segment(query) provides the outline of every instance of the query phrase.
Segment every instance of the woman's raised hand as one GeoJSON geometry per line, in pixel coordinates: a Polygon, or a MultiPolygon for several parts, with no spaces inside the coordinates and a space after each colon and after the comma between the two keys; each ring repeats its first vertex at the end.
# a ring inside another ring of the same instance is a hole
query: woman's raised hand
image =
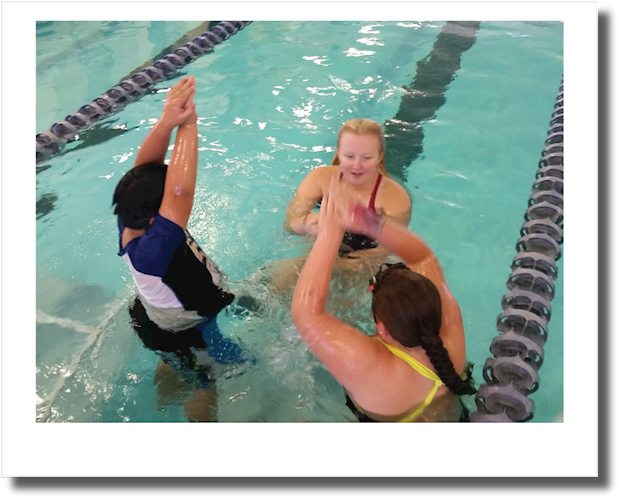
{"type": "Polygon", "coordinates": [[[357,225],[353,216],[356,205],[356,197],[350,192],[345,184],[336,175],[331,178],[329,189],[327,194],[322,201],[319,220],[319,231],[322,232],[322,227],[333,230],[340,233],[341,237],[344,231],[349,231],[362,234],[362,228],[357,225]]]}
{"type": "Polygon", "coordinates": [[[331,223],[339,227],[344,231],[346,230],[353,233],[366,235],[373,239],[378,239],[383,223],[383,217],[377,213],[373,208],[369,208],[361,204],[357,199],[335,175],[331,181],[328,196],[328,209],[326,213],[331,223]]]}

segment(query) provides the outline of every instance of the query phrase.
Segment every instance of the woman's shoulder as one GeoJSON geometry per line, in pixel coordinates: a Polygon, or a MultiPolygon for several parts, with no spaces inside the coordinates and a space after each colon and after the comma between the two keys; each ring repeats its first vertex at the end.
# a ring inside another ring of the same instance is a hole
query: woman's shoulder
{"type": "Polygon", "coordinates": [[[340,172],[340,167],[336,165],[324,165],[315,168],[308,173],[307,178],[312,176],[318,178],[330,178],[336,173],[340,172]]]}
{"type": "Polygon", "coordinates": [[[397,213],[405,212],[411,208],[411,198],[407,190],[398,182],[386,176],[383,177],[378,194],[377,206],[381,208],[386,212],[397,213]]]}
{"type": "Polygon", "coordinates": [[[330,166],[321,166],[313,169],[307,174],[300,184],[296,192],[296,197],[312,200],[316,200],[322,197],[323,194],[329,185],[330,180],[334,174],[334,172],[338,170],[338,167],[330,166]]]}
{"type": "Polygon", "coordinates": [[[398,182],[386,175],[384,175],[382,179],[381,187],[383,191],[387,192],[392,196],[396,195],[401,196],[406,196],[409,200],[409,195],[406,189],[398,182]]]}
{"type": "Polygon", "coordinates": [[[326,165],[317,167],[310,171],[303,180],[303,184],[308,185],[322,186],[327,186],[329,183],[331,178],[340,170],[338,166],[326,165]]]}

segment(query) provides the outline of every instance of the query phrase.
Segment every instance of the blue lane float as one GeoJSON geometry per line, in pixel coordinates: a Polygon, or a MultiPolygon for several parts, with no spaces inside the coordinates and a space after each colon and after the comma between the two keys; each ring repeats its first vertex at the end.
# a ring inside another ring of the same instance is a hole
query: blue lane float
{"type": "Polygon", "coordinates": [[[83,106],[76,112],[70,114],[64,119],[53,124],[48,130],[36,134],[36,164],[42,163],[60,152],[70,139],[74,138],[79,132],[88,128],[94,123],[123,109],[126,105],[139,99],[153,88],[156,84],[174,77],[180,69],[205,54],[213,52],[213,47],[217,45],[248,25],[252,21],[222,21],[197,37],[129,77],[83,106]]]}
{"type": "Polygon", "coordinates": [[[481,384],[475,397],[477,410],[471,415],[471,422],[525,422],[533,419],[535,404],[528,396],[539,388],[538,371],[544,360],[544,347],[548,334],[547,326],[551,318],[551,303],[555,294],[555,280],[558,275],[557,261],[561,256],[561,247],[563,240],[563,117],[564,113],[563,82],[562,80],[542,153],[525,216],[516,247],[518,252],[511,266],[512,271],[507,282],[508,293],[501,300],[502,312],[497,318],[497,329],[500,334],[491,342],[490,351],[494,357],[486,360],[483,369],[485,383],[481,384]]]}

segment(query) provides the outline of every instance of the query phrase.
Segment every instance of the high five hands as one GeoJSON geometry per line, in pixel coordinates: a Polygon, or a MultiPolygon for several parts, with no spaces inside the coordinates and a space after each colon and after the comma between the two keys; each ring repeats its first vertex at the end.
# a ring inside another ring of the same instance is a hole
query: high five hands
{"type": "Polygon", "coordinates": [[[363,234],[373,239],[378,240],[385,219],[373,209],[362,205],[335,175],[331,180],[328,194],[322,202],[320,212],[318,224],[319,228],[319,234],[326,236],[334,234],[341,237],[345,230],[358,234],[363,234]]]}

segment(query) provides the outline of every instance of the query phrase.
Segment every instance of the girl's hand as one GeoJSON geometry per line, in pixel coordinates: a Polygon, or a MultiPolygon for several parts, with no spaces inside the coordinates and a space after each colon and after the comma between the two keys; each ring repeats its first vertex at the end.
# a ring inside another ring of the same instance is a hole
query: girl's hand
{"type": "Polygon", "coordinates": [[[343,195],[338,178],[335,175],[331,180],[329,189],[327,194],[322,201],[318,221],[318,236],[331,237],[342,239],[346,226],[344,223],[345,220],[343,208],[343,200],[341,199],[343,195]]]}
{"type": "Polygon", "coordinates": [[[350,217],[351,221],[350,226],[352,232],[358,232],[359,234],[363,234],[376,241],[378,240],[385,221],[384,217],[376,212],[373,208],[369,208],[359,203],[352,207],[350,217]]]}
{"type": "Polygon", "coordinates": [[[337,180],[335,176],[332,180],[330,186],[330,196],[333,206],[332,213],[338,224],[344,229],[353,233],[365,235],[375,240],[379,237],[384,220],[382,216],[376,212],[373,208],[369,208],[361,204],[354,195],[348,192],[345,186],[337,180]]]}

